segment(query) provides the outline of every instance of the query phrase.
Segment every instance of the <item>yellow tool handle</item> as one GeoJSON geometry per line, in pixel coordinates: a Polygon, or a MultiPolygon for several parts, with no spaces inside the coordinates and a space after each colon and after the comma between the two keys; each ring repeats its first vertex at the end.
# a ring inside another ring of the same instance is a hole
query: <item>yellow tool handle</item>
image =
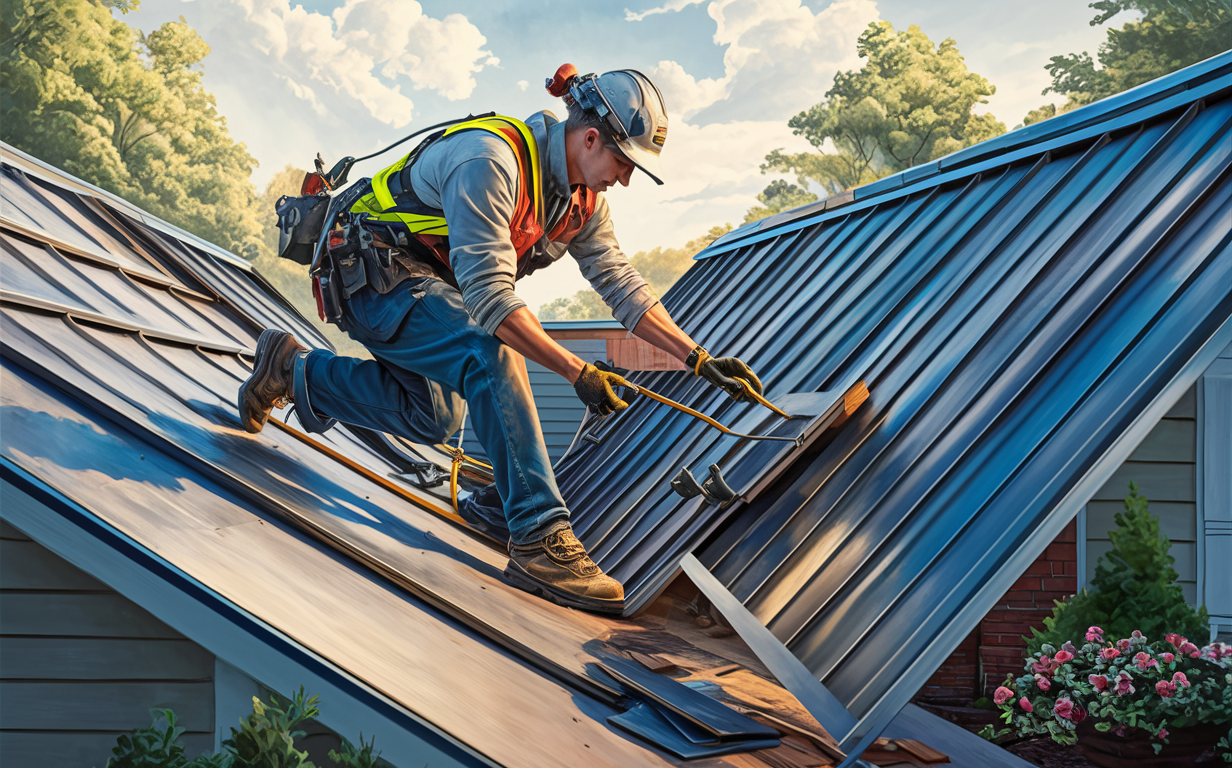
{"type": "MultiPolygon", "coordinates": [[[[743,434],[733,431],[715,420],[699,412],[643,387],[637,385],[629,384],[628,386],[636,392],[701,420],[713,427],[727,434],[745,439],[777,441],[799,443],[797,438],[774,436],[760,436],[743,434]]],[[[747,387],[747,383],[741,382],[747,387]]]]}
{"type": "Polygon", "coordinates": [[[750,383],[739,377],[733,377],[743,388],[744,394],[786,420],[792,417],[768,401],[752,387],[750,383]]]}

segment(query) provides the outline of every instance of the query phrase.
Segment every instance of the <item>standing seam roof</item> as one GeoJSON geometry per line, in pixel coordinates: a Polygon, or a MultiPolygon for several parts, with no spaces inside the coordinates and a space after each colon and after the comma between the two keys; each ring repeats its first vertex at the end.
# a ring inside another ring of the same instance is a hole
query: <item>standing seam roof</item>
{"type": "MultiPolygon", "coordinates": [[[[689,550],[865,724],[896,713],[1135,445],[1152,423],[1232,338],[1232,183],[1229,172],[1232,147],[1231,53],[1137,89],[1137,97],[1076,111],[1061,128],[1035,131],[1043,146],[1003,138],[1000,147],[967,150],[972,163],[946,174],[946,158],[920,181],[896,181],[848,207],[717,242],[665,297],[664,304],[687,332],[714,352],[745,358],[762,377],[768,394],[844,390],[860,379],[868,382],[870,400],[821,452],[798,461],[770,494],[723,513],[675,498],[665,483],[679,466],[701,467],[732,444],[659,405],[635,405],[601,445],[570,456],[559,477],[583,540],[634,591],[653,588],[667,551],[689,550]]],[[[725,422],[749,413],[688,374],[640,375],[634,380],[725,422]]]]}

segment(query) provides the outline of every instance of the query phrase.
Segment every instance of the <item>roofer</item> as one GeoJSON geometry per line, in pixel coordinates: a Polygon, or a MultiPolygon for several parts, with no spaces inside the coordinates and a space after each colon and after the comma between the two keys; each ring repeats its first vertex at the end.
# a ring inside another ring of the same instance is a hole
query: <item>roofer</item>
{"type": "Polygon", "coordinates": [[[496,483],[462,503],[459,512],[475,526],[508,538],[510,559],[504,576],[516,585],[564,605],[615,613],[623,608],[623,587],[596,566],[574,534],[547,454],[523,358],[530,358],[572,382],[578,397],[593,412],[604,415],[627,407],[614,388],[628,383],[619,376],[586,363],[551,339],[514,290],[515,281],[570,254],[617,319],[634,334],[685,362],[689,369],[741,400],[744,391],[734,375],[745,379],[761,393],[761,383],[745,363],[733,357],[715,359],[678,327],[617,245],[603,192],[618,183],[626,187],[637,168],[660,184],[659,158],[669,126],[663,98],[649,78],[631,69],[578,77],[572,65],[565,65],[546,83],[550,93],[565,98],[569,118],[561,124],[546,110],[523,122],[495,115],[464,121],[424,140],[405,158],[374,176],[350,210],[370,235],[365,257],[338,260],[343,296],[340,326],[370,350],[375,360],[342,357],[321,349],[307,353],[290,334],[268,329],[259,338],[253,375],[240,387],[239,408],[247,431],[259,432],[273,407],[295,401],[300,421],[309,432],[326,431],[336,420],[430,444],[441,443],[459,429],[468,403],[475,431],[491,462],[496,483]]]}

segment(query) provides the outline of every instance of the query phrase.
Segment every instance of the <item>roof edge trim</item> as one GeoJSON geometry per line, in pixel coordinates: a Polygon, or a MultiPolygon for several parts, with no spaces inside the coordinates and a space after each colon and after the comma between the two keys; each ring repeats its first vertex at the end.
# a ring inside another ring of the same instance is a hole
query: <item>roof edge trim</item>
{"type": "Polygon", "coordinates": [[[843,742],[843,737],[857,725],[857,720],[827,688],[764,625],[743,606],[693,554],[687,552],[680,562],[681,570],[721,613],[741,638],[779,681],[837,741],[843,742]]]}

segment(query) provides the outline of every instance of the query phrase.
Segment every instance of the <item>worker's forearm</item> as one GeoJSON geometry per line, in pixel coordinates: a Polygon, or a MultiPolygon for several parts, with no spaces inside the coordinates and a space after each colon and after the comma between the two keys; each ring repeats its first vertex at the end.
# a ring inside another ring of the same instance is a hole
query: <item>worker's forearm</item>
{"type": "Polygon", "coordinates": [[[549,337],[536,317],[525,307],[521,307],[508,314],[496,330],[496,336],[507,345],[527,358],[536,362],[560,375],[572,383],[576,381],[585,364],[582,360],[549,337]]]}
{"type": "Polygon", "coordinates": [[[632,332],[638,337],[659,348],[683,362],[697,345],[685,332],[678,327],[661,304],[656,304],[647,310],[632,332]]]}

